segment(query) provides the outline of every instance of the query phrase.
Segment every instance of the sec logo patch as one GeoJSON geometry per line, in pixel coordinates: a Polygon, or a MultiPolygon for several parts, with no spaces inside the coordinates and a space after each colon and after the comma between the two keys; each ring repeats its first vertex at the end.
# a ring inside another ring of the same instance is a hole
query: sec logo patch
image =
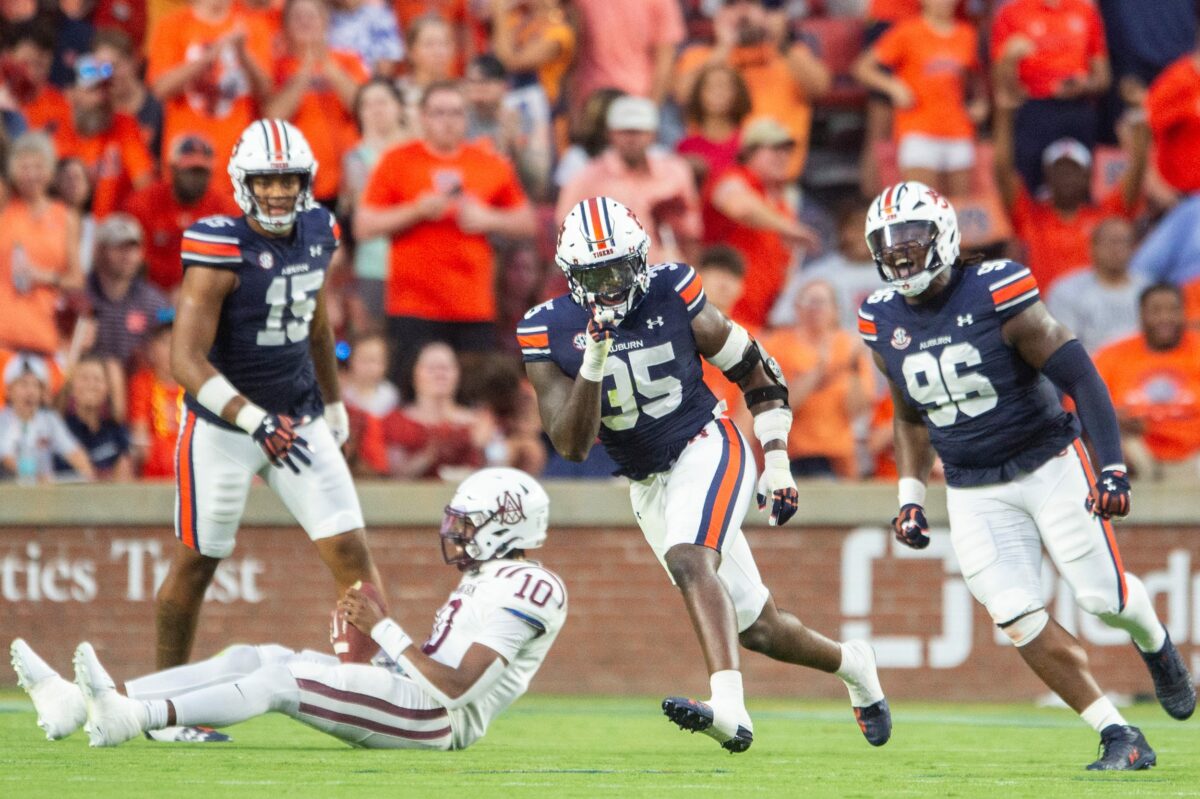
{"type": "Polygon", "coordinates": [[[895,349],[900,350],[906,349],[910,345],[912,340],[903,327],[898,327],[894,329],[891,339],[891,344],[895,349]]]}
{"type": "Polygon", "coordinates": [[[258,257],[258,262],[261,268],[268,270],[274,266],[274,260],[273,255],[269,252],[261,252],[258,257]]]}
{"type": "Polygon", "coordinates": [[[577,350],[581,351],[585,350],[587,342],[587,333],[581,331],[574,336],[573,345],[577,350]]]}

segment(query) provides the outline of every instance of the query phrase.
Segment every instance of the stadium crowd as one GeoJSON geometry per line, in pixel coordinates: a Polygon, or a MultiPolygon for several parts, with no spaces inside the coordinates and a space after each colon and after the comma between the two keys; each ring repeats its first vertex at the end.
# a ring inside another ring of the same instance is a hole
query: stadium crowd
{"type": "MultiPolygon", "coordinates": [[[[562,461],[546,444],[512,330],[527,308],[566,290],[553,256],[558,221],[583,198],[605,193],[632,208],[652,235],[651,261],[684,260],[697,265],[711,301],[769,344],[788,378],[796,421],[788,446],[794,474],[807,478],[891,478],[891,406],[852,321],[859,302],[882,285],[862,236],[868,198],[899,179],[920,180],[952,198],[967,250],[1028,263],[1050,308],[1093,354],[1119,411],[1130,466],[1141,479],[1200,475],[1200,49],[1195,1],[1087,0],[153,0],[4,0],[0,5],[0,150],[5,166],[0,207],[0,476],[22,482],[172,478],[183,393],[170,374],[170,342],[182,230],[205,215],[238,213],[224,170],[237,135],[258,116],[286,118],[304,132],[319,163],[313,195],[341,218],[344,235],[328,288],[353,431],[347,454],[359,477],[451,478],[488,463],[550,476],[606,476],[613,468],[598,447],[583,465],[562,461]]],[[[714,369],[709,378],[739,424],[750,424],[740,397],[714,369]]]]}

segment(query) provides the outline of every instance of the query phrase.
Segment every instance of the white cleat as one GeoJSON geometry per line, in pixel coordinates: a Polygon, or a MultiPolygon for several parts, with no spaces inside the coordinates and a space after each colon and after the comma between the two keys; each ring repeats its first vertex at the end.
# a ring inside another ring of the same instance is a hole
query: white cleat
{"type": "Polygon", "coordinates": [[[82,726],[87,718],[86,703],[78,687],[64,679],[52,668],[21,638],[16,638],[10,646],[11,662],[20,686],[29,696],[38,715],[37,724],[46,734],[47,740],[53,741],[68,737],[82,726]]]}
{"type": "Polygon", "coordinates": [[[114,746],[141,735],[144,729],[146,713],[143,703],[121,695],[116,689],[115,683],[100,663],[91,644],[84,642],[77,647],[74,657],[76,683],[87,701],[87,722],[85,726],[91,747],[114,746]]]}

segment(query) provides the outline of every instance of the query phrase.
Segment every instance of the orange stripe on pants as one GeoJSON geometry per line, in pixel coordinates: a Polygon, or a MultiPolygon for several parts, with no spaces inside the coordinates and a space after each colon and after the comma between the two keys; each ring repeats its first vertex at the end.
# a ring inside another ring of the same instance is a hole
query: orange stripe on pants
{"type": "MultiPolygon", "coordinates": [[[[1124,569],[1115,537],[1115,532],[1110,520],[1097,516],[1105,535],[1118,574],[1121,606],[1123,606],[1127,593],[1124,569]]],[[[1076,439],[1072,444],[1083,467],[1090,490],[1096,484],[1096,477],[1088,455],[1080,440],[1076,439]]]]}
{"type": "Polygon", "coordinates": [[[738,487],[744,456],[740,438],[732,423],[726,418],[716,420],[729,441],[729,459],[716,496],[704,542],[704,546],[717,550],[724,527],[725,518],[735,497],[738,487]]]}

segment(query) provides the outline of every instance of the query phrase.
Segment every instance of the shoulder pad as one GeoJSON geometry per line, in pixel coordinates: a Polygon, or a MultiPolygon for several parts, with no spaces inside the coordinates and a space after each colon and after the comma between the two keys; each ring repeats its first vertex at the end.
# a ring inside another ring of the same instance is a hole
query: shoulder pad
{"type": "Polygon", "coordinates": [[[560,302],[564,299],[560,297],[550,299],[531,308],[524,314],[523,319],[528,320],[532,319],[542,313],[552,311],[556,302],[560,302]]]}

